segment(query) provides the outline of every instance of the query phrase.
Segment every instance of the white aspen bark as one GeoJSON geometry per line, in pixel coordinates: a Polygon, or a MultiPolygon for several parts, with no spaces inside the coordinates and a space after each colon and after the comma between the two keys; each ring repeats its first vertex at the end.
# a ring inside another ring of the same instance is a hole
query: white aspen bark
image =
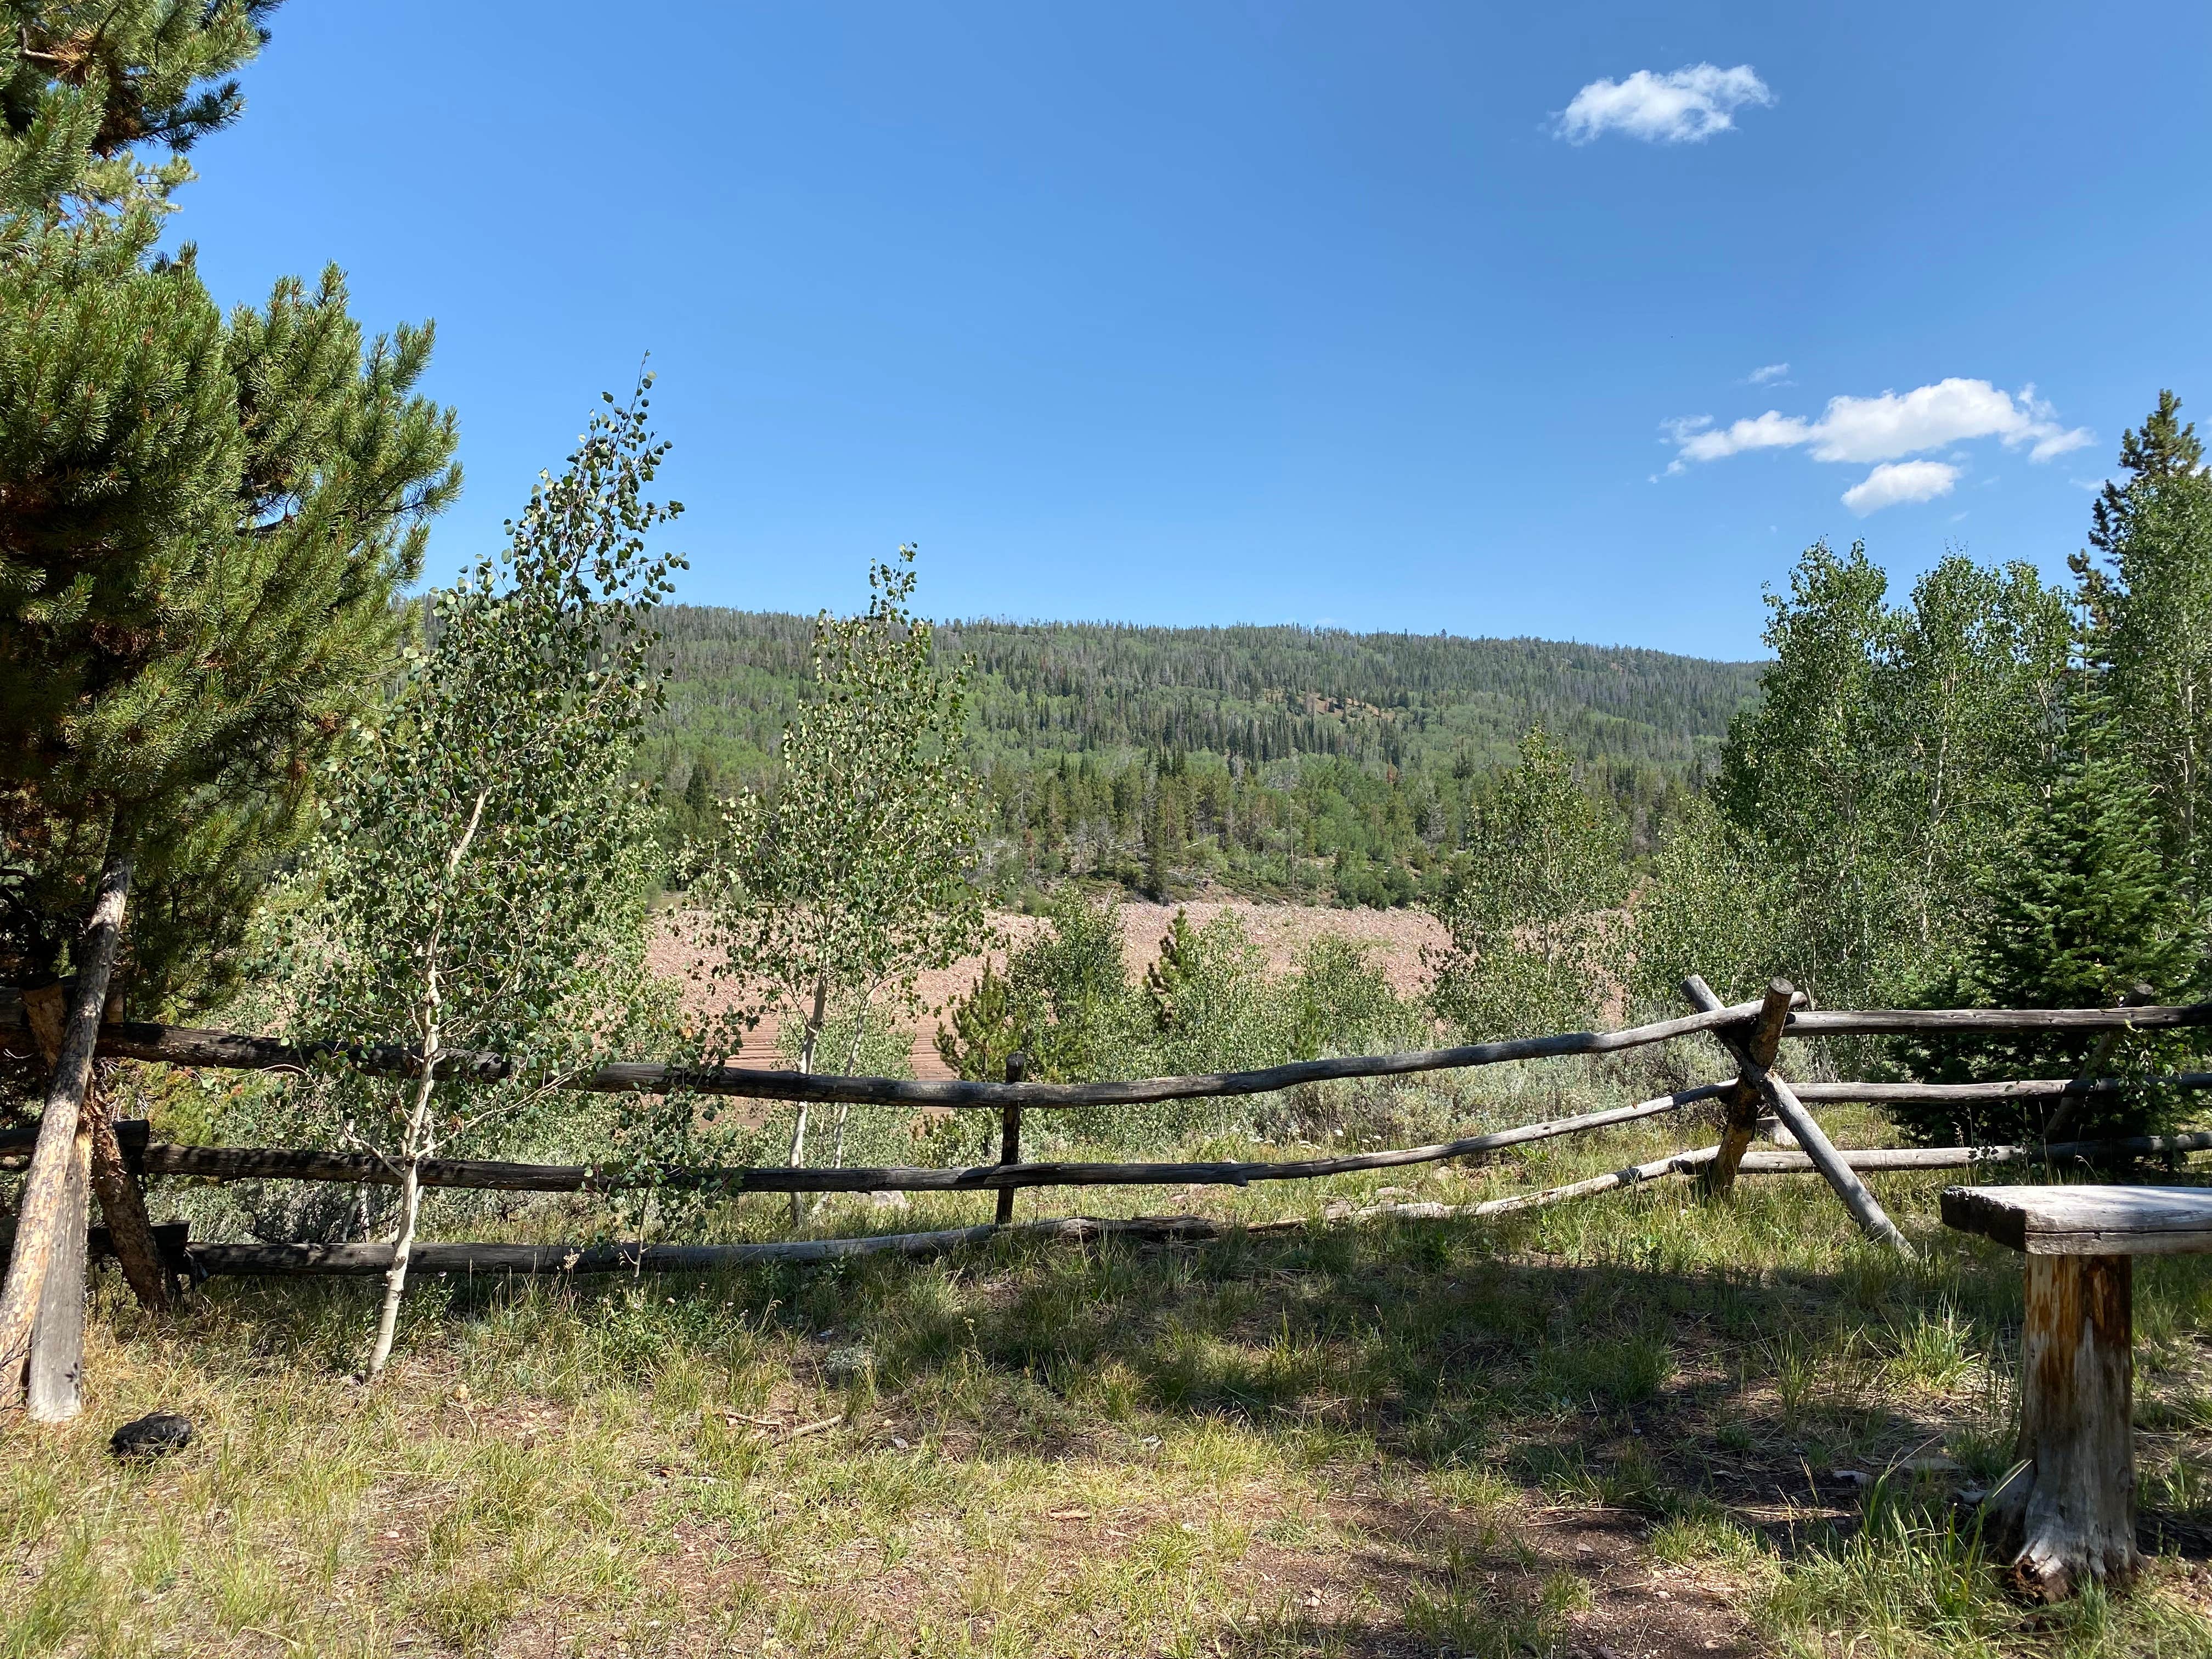
{"type": "MultiPolygon", "coordinates": [[[[441,996],[439,963],[442,941],[443,898],[427,950],[425,993],[421,1007],[422,1048],[420,1075],[401,1142],[400,1215],[367,1371],[371,1381],[381,1375],[391,1356],[420,1211],[422,1161],[434,1150],[434,1091],[436,1065],[441,1053],[441,996]]],[[[468,823],[447,857],[444,874],[449,886],[481,823],[488,791],[478,791],[468,823]]]]}
{"type": "MultiPolygon", "coordinates": [[[[828,984],[826,973],[817,973],[811,1009],[805,1020],[798,1067],[802,1075],[812,1073],[814,1057],[825,1014],[828,984]]],[[[804,1164],[809,1113],[809,1103],[802,1101],[799,1105],[789,1154],[788,1167],[798,1168],[804,1164]]],[[[801,1224],[804,1214],[802,1195],[794,1191],[791,1196],[791,1224],[794,1229],[801,1224]]]]}
{"type": "MultiPolygon", "coordinates": [[[[847,1127],[851,1107],[849,1103],[840,1103],[836,1117],[832,1168],[842,1168],[846,1143],[847,1127]]],[[[844,1074],[854,1074],[867,1023],[868,1006],[865,999],[857,1018],[844,1066],[844,1074]]],[[[825,1192],[817,1196],[814,1206],[815,1212],[818,1215],[828,1203],[830,1194],[825,1192]]]]}
{"type": "Polygon", "coordinates": [[[386,1273],[376,1331],[367,1369],[370,1379],[380,1375],[389,1360],[396,1334],[396,1323],[405,1286],[421,1202],[420,1165],[426,1152],[425,1138],[430,1124],[434,1066],[438,1054],[437,1027],[433,1020],[424,1048],[422,1072],[401,1144],[399,1217],[392,1263],[386,1273]]]}

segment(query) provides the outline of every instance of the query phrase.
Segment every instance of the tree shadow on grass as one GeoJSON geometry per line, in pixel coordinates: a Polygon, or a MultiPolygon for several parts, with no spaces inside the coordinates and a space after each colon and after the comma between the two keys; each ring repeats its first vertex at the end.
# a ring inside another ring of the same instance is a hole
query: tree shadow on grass
{"type": "MultiPolygon", "coordinates": [[[[2008,1398],[2020,1312],[2019,1259],[1964,1246],[1929,1251],[1917,1267],[1860,1256],[1833,1271],[1698,1269],[1531,1258],[1513,1231],[1415,1221],[1168,1248],[1014,1241],[931,1262],[866,1257],[834,1265],[557,1286],[459,1277],[423,1282],[410,1310],[410,1342],[422,1350],[447,1340],[527,1389],[555,1364],[647,1389],[675,1366],[757,1375],[764,1364],[866,1416],[909,1425],[950,1455],[1113,1462],[1164,1456],[1158,1438],[1177,1423],[1229,1431],[1171,1449],[1202,1476],[1208,1456],[1326,1471],[1332,1514],[1366,1541],[1331,1571],[1378,1594],[1395,1615],[1340,1616],[1329,1586],[1218,1637],[1223,1654],[1506,1652],[1499,1632],[1531,1650],[1568,1652],[1595,1630],[1622,1652],[1695,1635],[1698,1651],[1746,1651],[1735,1614],[1660,1603],[1649,1583],[1652,1531],[1671,1524],[1738,1529],[1785,1560],[1838,1559],[1861,1523],[1869,1483],[1884,1477],[1917,1527],[1941,1531],[1959,1486],[1986,1482],[2009,1459],[2008,1398]],[[1562,1575],[1596,1600],[1576,1612],[1562,1575]]],[[[256,1346],[342,1349],[366,1318],[366,1289],[222,1286],[219,1299],[260,1330],[256,1346]]],[[[2212,1508],[2200,1501],[2144,1516],[2152,1547],[2203,1559],[2212,1508]]],[[[2193,1406],[2172,1414],[2180,1455],[2212,1466],[2212,1417],[2193,1406]]],[[[2163,1292],[2204,1308],[2212,1267],[2161,1267],[2163,1292]]],[[[2205,1490],[2182,1480],[2165,1486],[2188,1500],[2205,1490]]]]}

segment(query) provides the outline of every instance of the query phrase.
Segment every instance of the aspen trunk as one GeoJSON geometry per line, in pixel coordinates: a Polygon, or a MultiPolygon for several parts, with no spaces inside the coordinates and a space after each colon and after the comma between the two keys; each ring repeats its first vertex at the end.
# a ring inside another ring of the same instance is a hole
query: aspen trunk
{"type": "MultiPolygon", "coordinates": [[[[811,1074],[817,1046],[826,1012],[827,975],[817,975],[811,1009],[803,1033],[798,1070],[802,1074],[811,1074]]],[[[789,1152],[788,1166],[794,1169],[804,1167],[810,1103],[803,1099],[799,1103],[789,1152]]],[[[803,1224],[804,1213],[801,1195],[794,1190],[790,1201],[790,1223],[794,1231],[803,1224]]]]}
{"type": "MultiPolygon", "coordinates": [[[[402,1137],[400,1216],[366,1375],[374,1381],[387,1365],[396,1335],[397,1319],[404,1295],[420,1210],[422,1161],[435,1150],[434,1089],[442,1048],[441,955],[445,899],[440,898],[428,939],[422,993],[417,1011],[422,1037],[416,1089],[402,1137]]],[[[447,858],[443,876],[450,887],[482,823],[489,792],[481,788],[475,797],[469,820],[447,858]]]]}
{"type": "Polygon", "coordinates": [[[403,1140],[400,1164],[400,1213],[374,1337],[366,1370],[370,1379],[380,1376],[388,1363],[395,1340],[397,1320],[404,1296],[418,1219],[422,1187],[419,1173],[431,1124],[434,1061],[438,1054],[435,1024],[431,1024],[424,1051],[424,1065],[403,1140]]]}

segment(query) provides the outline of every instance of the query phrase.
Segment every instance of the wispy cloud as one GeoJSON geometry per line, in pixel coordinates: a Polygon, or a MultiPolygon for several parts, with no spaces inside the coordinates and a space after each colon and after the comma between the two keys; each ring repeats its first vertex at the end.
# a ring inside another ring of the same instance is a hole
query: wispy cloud
{"type": "Polygon", "coordinates": [[[1888,506],[1928,501],[1950,494],[1960,472],[1958,467],[1941,462],[1917,460],[1886,464],[1875,467],[1867,478],[1844,493],[1840,501],[1854,514],[1863,517],[1888,506]]]}
{"type": "Polygon", "coordinates": [[[1641,69],[1620,82],[1602,78],[1586,84],[1555,119],[1554,132],[1571,143],[1585,144],[1608,132],[1618,132],[1650,143],[1694,143],[1734,127],[1733,112],[1742,107],[1771,106],[1776,96],[1747,64],[1724,70],[1706,62],[1662,75],[1641,69]]]}
{"type": "Polygon", "coordinates": [[[1778,383],[1786,385],[1790,366],[1787,362],[1763,366],[1753,370],[1746,379],[1747,385],[1759,386],[1778,383]]]}

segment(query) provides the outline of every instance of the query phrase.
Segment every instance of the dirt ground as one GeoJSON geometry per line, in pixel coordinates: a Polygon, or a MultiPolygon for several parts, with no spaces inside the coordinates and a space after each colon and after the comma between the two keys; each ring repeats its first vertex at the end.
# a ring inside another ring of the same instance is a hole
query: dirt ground
{"type": "MultiPolygon", "coordinates": [[[[1179,908],[1200,927],[1224,912],[1235,914],[1263,952],[1271,973],[1288,973],[1312,939],[1331,933],[1366,942],[1373,960],[1402,995],[1425,986],[1422,951],[1444,942],[1444,929],[1426,912],[1266,903],[1229,899],[1194,900],[1173,906],[1127,900],[1120,908],[1126,962],[1135,975],[1157,956],[1159,942],[1179,908]]],[[[648,958],[657,971],[683,985],[687,1011],[702,1017],[720,1012],[736,1000],[732,988],[705,975],[697,914],[672,908],[660,915],[648,958]]],[[[921,977],[918,987],[926,1009],[910,1050],[915,1076],[939,1079],[951,1075],[936,1052],[937,1012],[968,991],[980,973],[986,957],[979,952],[921,977]]],[[[749,1035],[739,1056],[741,1065],[778,1066],[774,1022],[766,1020],[749,1035]]],[[[1018,943],[1045,924],[1038,917],[1001,912],[989,917],[991,927],[1002,937],[1018,943]]]]}

